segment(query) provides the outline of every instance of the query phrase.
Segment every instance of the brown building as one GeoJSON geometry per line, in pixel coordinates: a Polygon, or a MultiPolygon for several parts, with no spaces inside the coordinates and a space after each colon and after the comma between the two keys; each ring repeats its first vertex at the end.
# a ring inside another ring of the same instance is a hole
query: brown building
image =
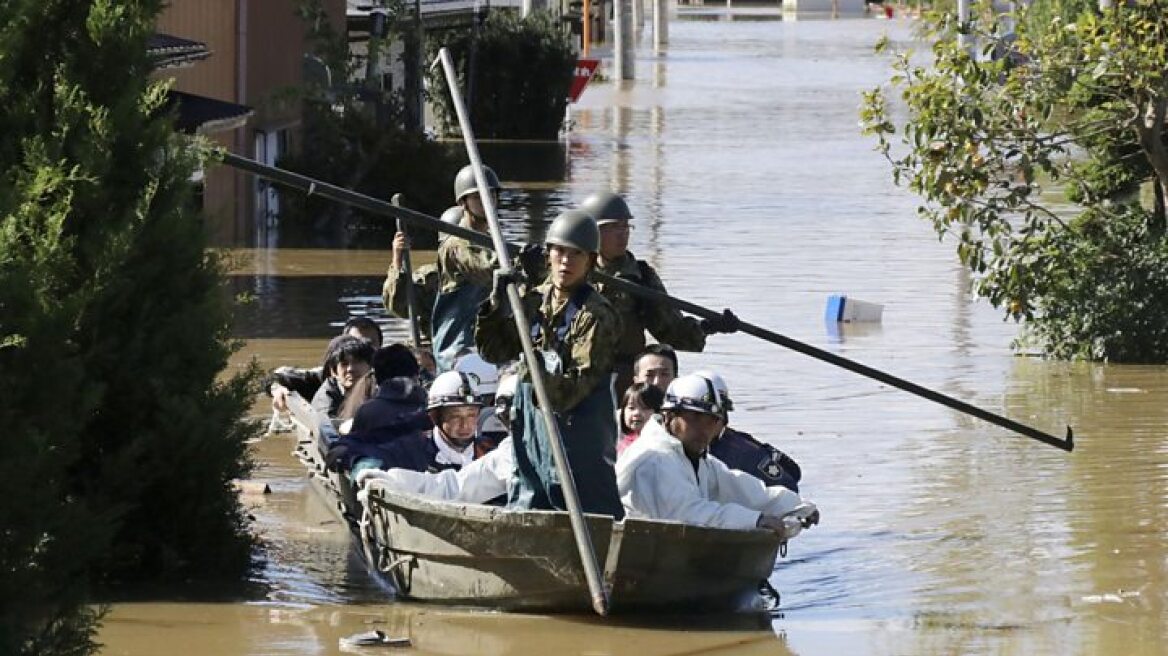
{"type": "MultiPolygon", "coordinates": [[[[272,164],[299,140],[300,116],[299,103],[287,101],[285,92],[301,83],[305,55],[305,26],[297,15],[298,0],[171,0],[157,21],[156,31],[205,46],[204,54],[174,52],[178,59],[168,58],[169,66],[158,70],[156,76],[175,78],[175,90],[195,98],[202,115],[194,129],[235,153],[272,164]],[[222,100],[222,106],[205,103],[202,99],[222,100]],[[241,116],[240,105],[250,107],[251,113],[241,116]]],[[[214,245],[263,245],[278,209],[277,198],[266,183],[222,165],[206,171],[203,181],[203,204],[214,245]]],[[[345,30],[346,0],[321,0],[335,27],[345,30]]],[[[183,114],[188,114],[188,103],[183,99],[183,114]]]]}

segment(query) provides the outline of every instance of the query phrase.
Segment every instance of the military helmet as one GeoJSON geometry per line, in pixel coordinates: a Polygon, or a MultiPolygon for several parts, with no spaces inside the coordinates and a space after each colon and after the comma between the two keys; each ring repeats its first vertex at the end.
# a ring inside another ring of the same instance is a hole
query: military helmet
{"type": "Polygon", "coordinates": [[[687,410],[695,412],[724,418],[725,410],[721,403],[720,396],[709,378],[694,374],[690,374],[678,378],[671,382],[666,392],[664,401],[661,407],[661,411],[670,411],[687,410]]]}
{"type": "Polygon", "coordinates": [[[722,376],[710,370],[698,370],[693,374],[710,380],[718,396],[724,412],[727,413],[734,410],[733,402],[730,396],[729,389],[722,376]]]}
{"type": "MultiPolygon", "coordinates": [[[[468,164],[461,169],[456,176],[454,182],[454,193],[456,202],[460,202],[464,197],[474,193],[478,193],[477,182],[475,178],[474,170],[473,166],[468,164]]],[[[491,191],[497,192],[502,188],[498,177],[490,167],[483,165],[482,169],[487,184],[491,191]]]]}
{"type": "Polygon", "coordinates": [[[600,191],[592,194],[582,202],[580,208],[593,216],[599,225],[617,222],[626,222],[632,219],[631,213],[625,201],[618,195],[609,191],[600,191]]]}
{"type": "Polygon", "coordinates": [[[476,393],[475,388],[469,377],[465,373],[458,371],[448,371],[436,377],[430,387],[428,395],[427,409],[431,410],[444,407],[467,406],[481,407],[482,403],[476,393]]]}
{"type": "MultiPolygon", "coordinates": [[[[460,225],[464,211],[461,206],[455,205],[444,211],[440,218],[442,222],[454,225],[460,225]]],[[[441,243],[451,235],[448,233],[439,231],[438,236],[438,242],[441,243]]]]}
{"type": "Polygon", "coordinates": [[[548,230],[545,240],[545,244],[570,247],[589,253],[598,253],[599,243],[599,230],[596,222],[592,216],[585,211],[577,210],[565,210],[552,223],[548,230]]]}

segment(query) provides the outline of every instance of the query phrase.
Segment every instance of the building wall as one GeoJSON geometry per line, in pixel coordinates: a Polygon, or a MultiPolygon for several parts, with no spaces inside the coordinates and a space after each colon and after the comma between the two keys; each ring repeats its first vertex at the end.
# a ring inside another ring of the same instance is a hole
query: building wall
{"type": "MultiPolygon", "coordinates": [[[[276,144],[294,145],[299,137],[300,116],[298,102],[278,102],[279,95],[300,83],[305,49],[305,26],[295,13],[300,0],[171,0],[159,17],[157,31],[206,43],[211,52],[210,57],[189,67],[159,71],[157,75],[175,78],[175,89],[253,107],[255,113],[245,127],[213,135],[215,141],[242,156],[257,157],[257,136],[267,147],[267,160],[272,163],[277,155],[270,149],[276,144]]],[[[262,184],[248,175],[220,167],[206,173],[204,181],[204,205],[214,242],[220,245],[251,245],[262,239],[268,219],[263,214],[265,196],[262,184]]],[[[335,27],[344,33],[346,0],[322,0],[335,27]]]]}

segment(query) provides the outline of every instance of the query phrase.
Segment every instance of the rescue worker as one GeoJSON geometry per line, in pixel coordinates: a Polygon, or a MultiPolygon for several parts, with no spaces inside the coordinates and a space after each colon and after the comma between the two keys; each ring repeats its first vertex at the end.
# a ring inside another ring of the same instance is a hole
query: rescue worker
{"type": "Polygon", "coordinates": [[[431,385],[428,396],[427,410],[434,427],[430,432],[395,440],[387,446],[380,469],[402,468],[419,472],[435,472],[447,469],[459,469],[486,453],[478,448],[476,437],[478,417],[482,403],[472,382],[466,375],[455,370],[439,375],[431,385]]]}
{"type": "MultiPolygon", "coordinates": [[[[554,464],[547,430],[533,392],[531,368],[539,366],[584,511],[622,518],[623,510],[616,490],[614,469],[616,433],[614,401],[610,385],[613,353],[621,331],[620,319],[610,304],[587,283],[587,276],[596,262],[600,235],[593,217],[581,211],[571,210],[561,213],[550,226],[546,238],[549,275],[544,282],[522,294],[538,361],[521,363],[511,429],[515,463],[514,479],[509,490],[508,507],[531,509],[566,509],[562,489],[554,464]]],[[[522,347],[506,297],[507,276],[498,273],[490,298],[479,313],[475,335],[479,352],[488,362],[503,363],[518,358],[522,347]]]]}
{"type": "Polygon", "coordinates": [[[464,373],[473,383],[478,393],[482,406],[479,417],[476,440],[488,450],[495,448],[508,435],[508,427],[500,420],[495,409],[495,396],[499,381],[499,372],[496,366],[487,362],[475,351],[469,350],[457,358],[454,370],[464,373]]]}
{"type": "Polygon", "coordinates": [[[768,486],[780,485],[797,493],[802,469],[791,457],[775,447],[761,442],[748,433],[738,431],[728,426],[728,414],[734,409],[728,388],[723,378],[714,372],[703,370],[694,374],[711,380],[718,395],[723,412],[724,429],[710,445],[709,452],[731,468],[750,474],[768,486]]]}
{"type": "MultiPolygon", "coordinates": [[[[646,346],[646,330],[659,342],[668,343],[678,350],[699,352],[703,350],[708,335],[716,333],[732,333],[738,330],[739,320],[728,308],[717,321],[684,316],[672,305],[639,297],[599,281],[594,286],[614,306],[624,325],[615,356],[616,392],[619,397],[632,381],[632,360],[646,346]]],[[[666,289],[656,272],[646,261],[637,259],[627,248],[632,216],[624,200],[613,192],[603,191],[591,195],[582,202],[581,209],[595,217],[600,230],[600,247],[597,271],[665,293],[666,289]]]]}
{"type": "MultiPolygon", "coordinates": [[[[391,263],[383,286],[382,297],[386,309],[393,315],[403,319],[409,319],[408,295],[406,286],[407,276],[404,267],[404,253],[409,247],[409,241],[405,234],[399,231],[395,235],[393,242],[391,263]]],[[[439,271],[436,263],[414,268],[412,283],[414,287],[414,315],[417,319],[419,332],[423,341],[430,341],[432,337],[431,315],[439,285],[439,271]]],[[[463,211],[462,207],[456,205],[447,209],[440,218],[443,222],[457,225],[461,222],[463,211]]],[[[447,233],[439,232],[438,237],[439,247],[447,239],[447,233]]]]}
{"type": "MultiPolygon", "coordinates": [[[[492,283],[492,272],[497,266],[496,256],[489,249],[472,244],[462,237],[450,236],[440,244],[437,255],[438,289],[432,312],[432,347],[439,373],[452,370],[457,354],[464,348],[474,346],[475,316],[479,306],[489,295],[492,283]]],[[[485,233],[489,231],[482,195],[483,191],[478,188],[472,165],[467,165],[460,170],[454,181],[454,194],[462,210],[461,226],[485,233]]],[[[492,201],[496,201],[501,186],[495,172],[484,165],[483,171],[492,201]]]]}
{"type": "Polygon", "coordinates": [[[707,451],[709,444],[724,428],[724,415],[719,397],[710,379],[691,374],[675,379],[666,393],[661,415],[653,418],[645,425],[639,438],[626,449],[617,466],[618,484],[622,501],[629,516],[678,521],[695,525],[734,529],[770,529],[785,541],[819,521],[819,511],[795,492],[780,486],[768,487],[747,474],[731,469],[707,451]]]}

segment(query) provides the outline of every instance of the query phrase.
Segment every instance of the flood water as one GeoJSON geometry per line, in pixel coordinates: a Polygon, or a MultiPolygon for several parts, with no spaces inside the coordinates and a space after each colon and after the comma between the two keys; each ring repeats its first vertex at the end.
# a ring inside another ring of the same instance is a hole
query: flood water
{"type": "MultiPolygon", "coordinates": [[[[802,492],[822,508],[823,523],[794,541],[770,580],[782,593],[782,615],[647,621],[495,614],[391,603],[352,557],[347,533],[308,486],[286,436],[270,438],[256,446],[273,494],[248,498],[269,548],[269,563],[260,576],[268,591],[255,598],[221,603],[172,601],[115,605],[99,637],[109,654],[337,654],[339,637],[376,627],[413,641],[410,653],[527,654],[1163,654],[1168,586],[1168,367],[1053,363],[1012,354],[1017,327],[972,297],[951,245],[939,244],[930,226],[914,215],[915,198],[891,185],[887,166],[857,129],[858,92],[888,77],[887,62],[870,54],[880,35],[909,41],[908,23],[899,20],[784,20],[758,12],[687,12],[671,25],[668,55],[659,59],[641,48],[635,85],[596,84],[573,111],[574,133],[547,165],[511,163],[505,151],[487,155],[509,186],[502,205],[511,236],[535,239],[558,210],[606,186],[626,194],[635,217],[630,249],[656,266],[673,294],[714,308],[732,307],[742,318],[1058,435],[1074,425],[1078,448],[1068,454],[746,335],[715,336],[703,354],[682,354],[682,369],[712,368],[724,373],[736,402],[731,424],[779,446],[803,465],[802,492]],[[832,332],[822,319],[827,296],[835,292],[885,305],[882,323],[832,332]],[[540,178],[543,169],[566,179],[540,178]]],[[[315,363],[327,339],[349,314],[377,313],[388,251],[285,251],[244,252],[236,287],[257,297],[238,329],[263,365],[315,363]]]]}

